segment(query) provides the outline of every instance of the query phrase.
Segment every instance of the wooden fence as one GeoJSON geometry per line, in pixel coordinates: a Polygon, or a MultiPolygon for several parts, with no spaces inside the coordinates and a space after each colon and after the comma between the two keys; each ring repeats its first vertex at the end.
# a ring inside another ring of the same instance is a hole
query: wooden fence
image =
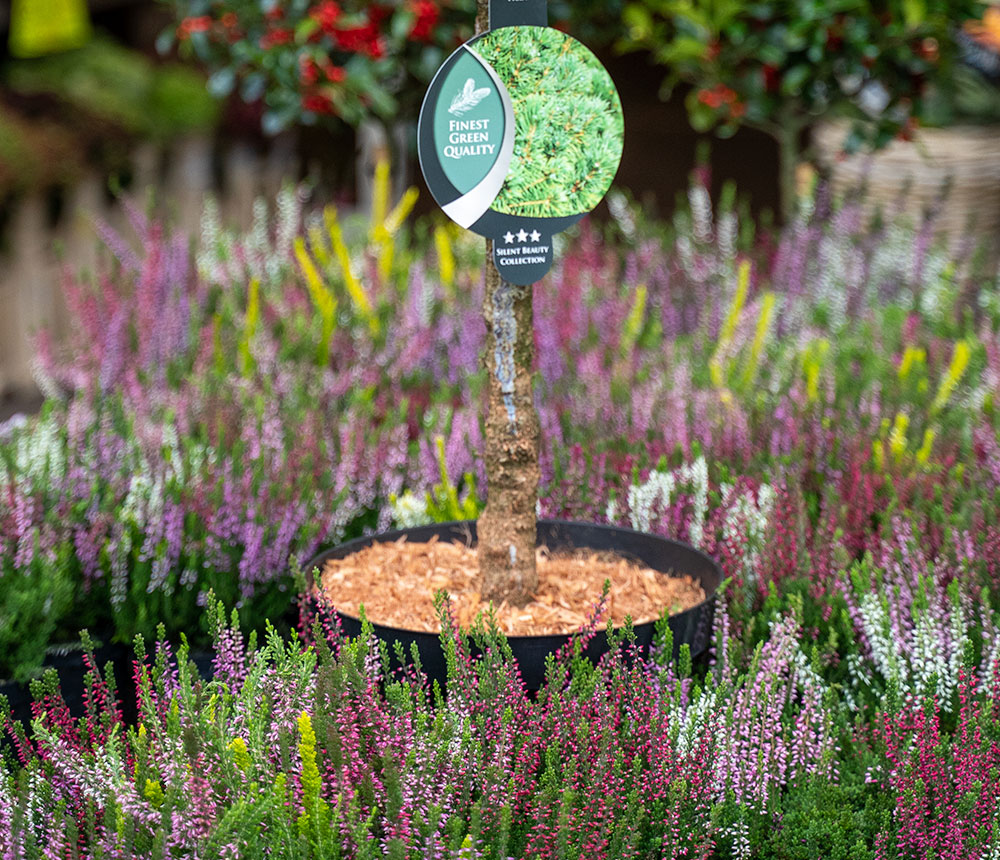
{"type": "MultiPolygon", "coordinates": [[[[18,200],[3,230],[3,250],[0,254],[0,397],[22,396],[34,393],[32,335],[44,326],[59,340],[72,328],[61,289],[66,270],[95,271],[100,245],[95,226],[100,220],[117,229],[127,229],[121,207],[108,193],[105,178],[96,172],[66,192],[59,218],[53,222],[48,194],[32,194],[18,200]]],[[[297,155],[290,145],[277,144],[264,156],[245,144],[235,144],[219,158],[213,153],[213,139],[198,137],[175,143],[165,152],[150,144],[136,148],[133,157],[133,179],[129,194],[144,202],[150,194],[155,206],[179,229],[193,235],[198,231],[206,195],[215,194],[226,223],[249,227],[255,197],[274,194],[284,179],[297,171],[297,155]]]]}

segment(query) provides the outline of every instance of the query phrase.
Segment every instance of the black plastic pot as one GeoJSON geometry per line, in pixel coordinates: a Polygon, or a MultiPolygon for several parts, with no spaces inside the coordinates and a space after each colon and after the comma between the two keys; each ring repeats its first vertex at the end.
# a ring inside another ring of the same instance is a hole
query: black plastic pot
{"type": "MultiPolygon", "coordinates": [[[[688,644],[693,657],[707,650],[711,636],[717,589],[722,579],[721,569],[713,559],[690,545],[658,536],[618,527],[566,521],[540,520],[538,524],[538,544],[553,549],[578,549],[609,550],[642,563],[665,574],[690,575],[699,581],[708,596],[703,603],[668,618],[676,656],[682,644],[688,644]]],[[[476,537],[476,523],[469,521],[433,525],[392,531],[350,541],[319,554],[305,567],[310,588],[313,568],[321,570],[328,559],[341,559],[377,542],[393,542],[403,537],[412,542],[426,542],[436,537],[440,540],[474,545],[476,537]]],[[[543,685],[545,658],[570,640],[570,635],[508,636],[511,648],[528,690],[537,690],[543,685]]],[[[391,644],[398,640],[408,655],[414,642],[427,677],[444,685],[446,668],[438,634],[414,631],[373,623],[375,635],[391,644]]],[[[637,644],[645,655],[652,641],[655,621],[634,626],[637,644]]],[[[593,638],[584,653],[595,662],[607,651],[606,637],[601,633],[593,638]]],[[[345,633],[353,638],[361,634],[361,625],[357,618],[337,612],[345,633]]]]}
{"type": "MultiPolygon", "coordinates": [[[[72,716],[79,717],[85,713],[84,695],[87,670],[82,647],[78,643],[51,647],[47,652],[40,674],[51,668],[55,669],[59,677],[60,690],[72,716]]],[[[95,649],[94,656],[97,667],[104,673],[107,663],[112,663],[120,698],[124,698],[131,688],[130,669],[130,648],[116,643],[108,643],[95,649]]],[[[7,697],[13,717],[21,721],[26,728],[30,728],[32,696],[30,690],[30,682],[22,684],[12,680],[0,680],[0,693],[7,697]]]]}

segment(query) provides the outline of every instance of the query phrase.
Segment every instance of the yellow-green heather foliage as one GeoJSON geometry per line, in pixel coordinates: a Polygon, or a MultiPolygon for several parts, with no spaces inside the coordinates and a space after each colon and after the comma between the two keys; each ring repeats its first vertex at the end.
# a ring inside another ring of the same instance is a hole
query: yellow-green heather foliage
{"type": "Polygon", "coordinates": [[[318,835],[327,818],[325,814],[325,804],[320,796],[321,779],[316,760],[316,736],[309,716],[304,710],[297,720],[300,734],[299,749],[301,761],[301,779],[303,811],[298,820],[299,831],[303,836],[318,835]]]}
{"type": "Polygon", "coordinates": [[[245,773],[249,773],[252,764],[246,744],[242,737],[237,737],[232,740],[228,747],[233,754],[233,761],[240,770],[245,773]]]}

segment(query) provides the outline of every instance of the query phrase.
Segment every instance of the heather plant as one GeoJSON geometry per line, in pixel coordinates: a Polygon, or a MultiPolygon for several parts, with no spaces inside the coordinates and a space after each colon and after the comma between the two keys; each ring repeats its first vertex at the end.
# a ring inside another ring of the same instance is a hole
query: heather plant
{"type": "MultiPolygon", "coordinates": [[[[472,634],[483,656],[472,660],[469,641],[455,627],[442,603],[443,640],[449,657],[448,696],[430,690],[418,671],[388,676],[386,645],[376,645],[369,626],[359,640],[346,640],[324,607],[314,613],[310,645],[269,632],[260,645],[213,603],[209,621],[216,640],[215,678],[201,682],[183,644],[175,653],[161,641],[148,656],[138,641],[136,659],[138,726],[124,727],[114,690],[92,665],[86,716],[70,719],[50,680],[37,686],[33,740],[5,716],[17,762],[4,765],[0,812],[7,856],[32,857],[73,846],[83,856],[290,856],[509,857],[513,856],[702,857],[715,846],[717,797],[732,779],[747,787],[759,756],[711,741],[707,726],[685,745],[670,736],[670,711],[691,681],[658,676],[629,655],[629,633],[612,639],[613,649],[597,668],[578,656],[587,639],[598,634],[595,620],[579,641],[549,662],[549,684],[534,702],[527,698],[503,637],[486,624],[472,634]]],[[[786,658],[765,655],[747,677],[734,674],[726,680],[746,691],[744,707],[763,715],[769,693],[780,707],[791,677],[765,680],[786,658]]],[[[827,766],[804,732],[787,766],[779,752],[764,765],[799,773],[827,766]]],[[[724,803],[757,811],[756,803],[736,793],[724,803]]]]}
{"type": "Polygon", "coordinates": [[[548,663],[547,683],[534,699],[527,697],[505,641],[486,617],[467,636],[455,627],[445,598],[439,604],[448,670],[446,696],[414,667],[389,673],[389,647],[373,638],[368,622],[360,639],[346,639],[326,605],[306,607],[303,634],[286,641],[271,628],[260,641],[210,597],[207,623],[215,640],[214,678],[204,682],[188,658],[188,647],[136,642],[136,725],[125,725],[113,680],[90,661],[86,714],[70,718],[52,676],[35,684],[33,738],[0,707],[0,720],[11,744],[0,768],[0,845],[9,857],[76,856],[291,856],[490,858],[535,857],[812,857],[859,858],[984,857],[995,841],[997,745],[995,671],[983,679],[963,666],[956,679],[957,712],[945,715],[934,696],[891,694],[870,720],[858,722],[803,645],[802,619],[792,612],[774,623],[747,663],[722,611],[718,616],[713,667],[693,667],[685,648],[675,663],[666,624],[660,624],[652,662],[635,659],[628,628],[616,635],[599,631],[600,600],[586,630],[548,663]],[[580,656],[588,639],[610,635],[611,650],[596,667],[580,656]]]}
{"type": "Polygon", "coordinates": [[[609,224],[584,223],[567,237],[560,263],[535,295],[543,515],[628,525],[689,541],[718,558],[726,573],[713,652],[697,662],[662,636],[649,663],[635,655],[627,627],[598,667],[579,656],[588,636],[606,636],[596,617],[577,643],[551,661],[546,687],[530,698],[488,617],[460,632],[441,603],[448,687],[431,689],[417,667],[390,674],[389,654],[369,639],[347,642],[326,610],[314,612],[295,639],[265,626],[290,608],[295,569],[321,545],[385,527],[474,514],[489,490],[482,467],[482,284],[474,245],[448,226],[407,217],[413,194],[392,209],[379,193],[370,219],[311,209],[305,190],[286,190],[244,235],[227,229],[211,206],[194,244],[132,211],[138,245],[102,230],[112,255],[91,284],[67,279],[78,338],[61,349],[43,343],[38,373],[50,397],[44,413],[0,430],[0,606],[17,616],[0,630],[1,675],[31,673],[46,645],[83,624],[113,623],[120,641],[139,633],[136,700],[115,704],[109,676],[95,670],[86,716],[71,720],[50,678],[41,682],[30,739],[15,726],[0,780],[0,848],[12,855],[162,856],[637,857],[875,858],[988,857],[996,844],[996,606],[1000,585],[997,279],[971,255],[948,255],[928,228],[886,220],[870,229],[853,201],[834,208],[821,190],[781,232],[754,235],[730,198],[714,210],[702,175],[672,225],[656,225],[616,197],[609,224]],[[215,635],[214,679],[200,680],[179,637],[200,648],[204,627],[215,635]],[[220,616],[210,593],[239,608],[238,619],[220,616]]]}
{"type": "MultiPolygon", "coordinates": [[[[291,597],[290,558],[303,563],[319,545],[403,521],[398,503],[408,499],[410,521],[474,513],[487,490],[482,460],[482,290],[474,245],[450,227],[408,219],[413,193],[390,209],[384,165],[371,219],[310,210],[305,191],[286,190],[242,235],[224,228],[210,205],[195,247],[132,209],[136,246],[101,228],[112,257],[93,282],[66,281],[77,337],[61,351],[41,340],[39,378],[50,398],[45,417],[9,427],[0,440],[0,512],[4,569],[25,574],[3,585],[30,597],[11,599],[32,636],[10,667],[37,665],[43,641],[75,621],[115,623],[119,640],[153,633],[157,622],[197,637],[199,605],[209,589],[242,609],[248,628],[281,614],[291,597]],[[39,577],[68,582],[77,602],[72,618],[59,586],[39,604],[39,577]]],[[[978,598],[976,580],[997,597],[1000,537],[995,490],[1000,473],[995,406],[1000,369],[995,281],[971,256],[954,258],[934,242],[932,226],[911,228],[892,219],[868,230],[855,203],[834,207],[821,191],[781,233],[753,237],[730,195],[715,213],[701,174],[673,225],[663,229],[615,197],[610,225],[584,224],[569,236],[562,260],[535,296],[538,410],[543,431],[541,515],[631,525],[690,541],[719,557],[731,581],[730,610],[738,629],[763,634],[756,615],[773,588],[783,597],[804,582],[807,602],[834,600],[851,562],[871,553],[879,568],[896,518],[906,518],[922,554],[978,598]]]]}
{"type": "Polygon", "coordinates": [[[443,437],[439,436],[435,440],[440,471],[440,482],[426,492],[422,498],[407,489],[401,496],[390,495],[393,522],[396,528],[408,528],[437,522],[441,523],[477,519],[481,506],[476,489],[476,478],[471,472],[463,475],[464,498],[460,498],[459,491],[448,472],[443,437]]]}
{"type": "Polygon", "coordinates": [[[990,603],[971,599],[976,592],[942,570],[943,560],[927,561],[903,523],[896,523],[893,538],[885,543],[882,556],[877,562],[869,556],[850,570],[846,589],[847,603],[857,631],[859,650],[848,656],[848,667],[853,683],[869,694],[876,693],[880,684],[882,697],[889,693],[920,698],[935,698],[944,712],[956,705],[957,683],[967,660],[977,652],[971,632],[978,628],[984,632],[982,646],[985,671],[990,675],[997,650],[989,635],[994,628],[990,603]]]}
{"type": "Polygon", "coordinates": [[[980,683],[975,674],[963,669],[957,676],[957,696],[960,706],[954,731],[946,729],[946,717],[938,699],[931,696],[905,702],[895,713],[886,713],[874,729],[885,746],[885,763],[879,780],[894,795],[894,831],[880,833],[875,844],[877,858],[935,855],[950,858],[994,857],[999,839],[996,793],[993,784],[1000,760],[996,715],[998,686],[995,661],[984,685],[986,695],[976,695],[980,683]]]}

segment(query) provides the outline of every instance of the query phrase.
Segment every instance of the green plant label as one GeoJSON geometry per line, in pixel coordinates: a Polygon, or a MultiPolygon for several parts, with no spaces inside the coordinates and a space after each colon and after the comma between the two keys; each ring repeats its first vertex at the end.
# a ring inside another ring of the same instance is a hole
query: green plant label
{"type": "Polygon", "coordinates": [[[449,217],[468,228],[474,224],[490,206],[502,187],[508,172],[514,146],[513,114],[506,89],[491,67],[469,49],[462,48],[455,56],[441,84],[441,97],[437,99],[434,109],[433,140],[435,158],[444,176],[458,196],[442,205],[449,217]]]}
{"type": "Polygon", "coordinates": [[[567,34],[545,26],[523,25],[494,28],[464,45],[447,60],[433,79],[421,111],[418,133],[420,163],[430,191],[447,215],[461,225],[493,240],[494,261],[505,280],[526,286],[540,279],[553,264],[552,237],[594,208],[607,192],[619,166],[623,147],[623,116],[620,100],[609,74],[588,49],[567,34]]]}
{"type": "Polygon", "coordinates": [[[498,171],[501,183],[510,160],[510,146],[505,153],[503,145],[504,130],[507,123],[500,87],[488,68],[470,52],[462,55],[450,72],[443,86],[452,97],[439,100],[435,118],[435,139],[445,174],[459,191],[466,194],[487,178],[494,167],[499,165],[502,171],[498,171]]]}

